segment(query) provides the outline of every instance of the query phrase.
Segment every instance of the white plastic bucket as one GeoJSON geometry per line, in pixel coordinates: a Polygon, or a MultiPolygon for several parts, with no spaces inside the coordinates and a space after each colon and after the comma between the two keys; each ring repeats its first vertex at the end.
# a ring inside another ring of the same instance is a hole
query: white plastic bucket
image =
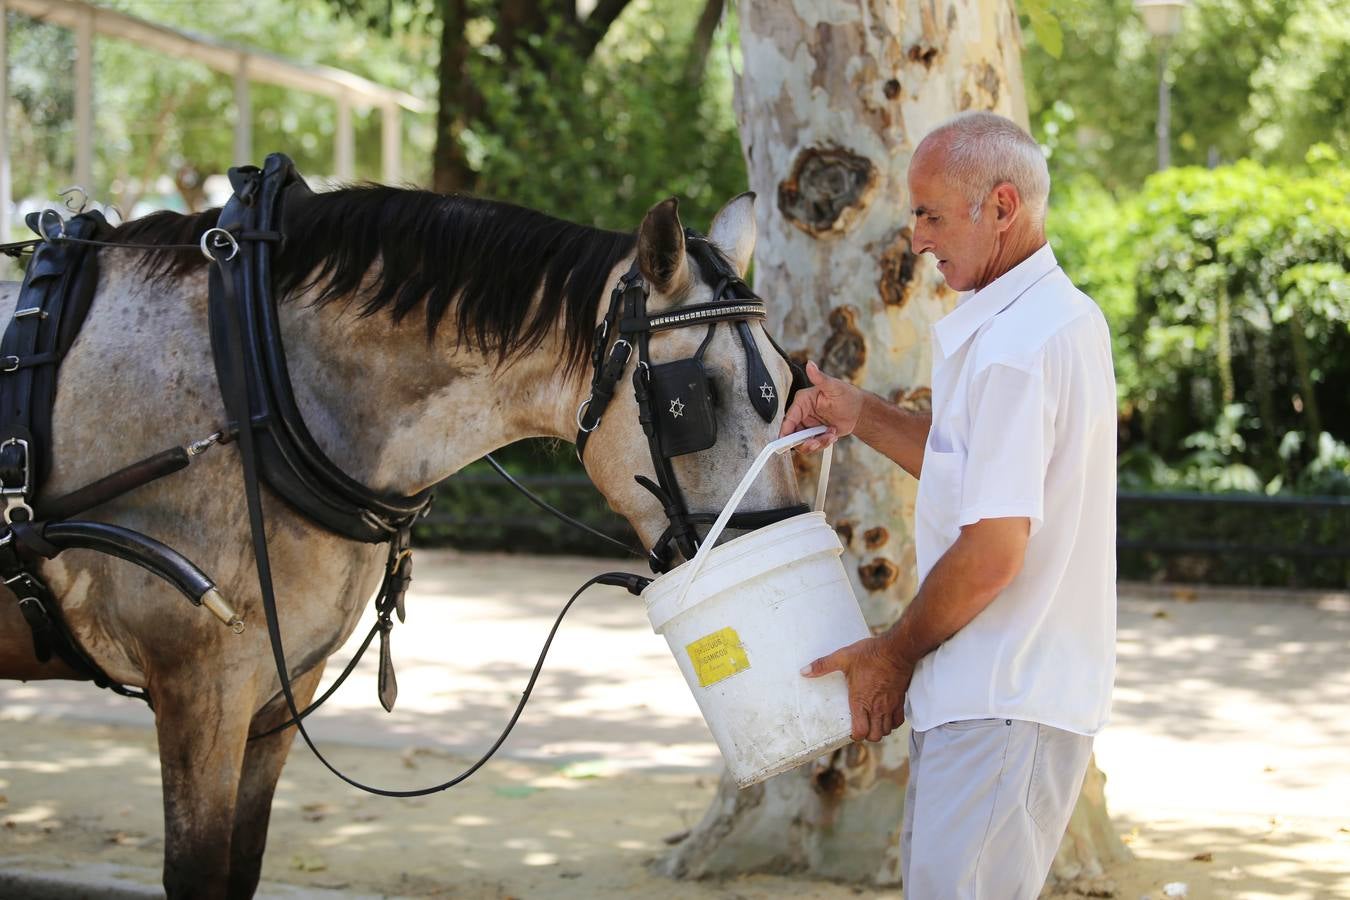
{"type": "Polygon", "coordinates": [[[835,673],[816,679],[803,678],[799,670],[810,661],[870,635],[840,559],[843,547],[822,511],[833,448],[824,451],[814,510],[756,530],[718,546],[713,545],[768,459],[826,430],[818,426],[769,443],[757,457],[707,535],[694,559],[655,579],[642,594],[653,629],[665,637],[738,786],[744,788],[850,743],[851,719],[844,675],[835,673]]]}

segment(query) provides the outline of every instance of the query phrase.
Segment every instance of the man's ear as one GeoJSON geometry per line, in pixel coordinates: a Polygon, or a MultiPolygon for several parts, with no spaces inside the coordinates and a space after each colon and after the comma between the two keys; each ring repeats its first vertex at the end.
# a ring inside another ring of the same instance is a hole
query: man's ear
{"type": "Polygon", "coordinates": [[[1003,231],[1010,227],[1017,218],[1023,211],[1023,202],[1017,189],[1011,182],[1002,182],[994,187],[992,194],[995,202],[996,223],[999,230],[1003,231]]]}

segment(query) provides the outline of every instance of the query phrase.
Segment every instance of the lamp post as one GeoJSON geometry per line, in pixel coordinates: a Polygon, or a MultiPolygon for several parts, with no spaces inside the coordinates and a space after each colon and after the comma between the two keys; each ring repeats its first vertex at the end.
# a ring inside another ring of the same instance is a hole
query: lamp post
{"type": "Polygon", "coordinates": [[[1172,39],[1180,30],[1183,9],[1189,5],[1189,0],[1135,0],[1134,5],[1139,12],[1149,33],[1159,42],[1160,49],[1159,58],[1158,118],[1156,130],[1158,141],[1158,170],[1164,170],[1170,166],[1170,95],[1166,75],[1167,54],[1172,39]]]}

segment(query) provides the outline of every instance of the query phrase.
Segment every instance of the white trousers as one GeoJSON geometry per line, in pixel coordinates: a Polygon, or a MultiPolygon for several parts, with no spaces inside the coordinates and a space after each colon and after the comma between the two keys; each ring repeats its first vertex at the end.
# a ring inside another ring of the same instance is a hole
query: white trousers
{"type": "Polygon", "coordinates": [[[903,889],[906,900],[1030,900],[1040,895],[1081,787],[1092,748],[1092,738],[1024,720],[978,719],[950,723],[910,736],[910,768],[901,837],[903,889]]]}

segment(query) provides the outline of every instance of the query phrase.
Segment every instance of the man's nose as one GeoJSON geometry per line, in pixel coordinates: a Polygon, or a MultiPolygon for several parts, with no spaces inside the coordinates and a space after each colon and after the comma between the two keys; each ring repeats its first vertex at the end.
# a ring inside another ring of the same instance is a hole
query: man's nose
{"type": "Polygon", "coordinates": [[[912,251],[916,254],[920,254],[933,249],[933,245],[926,232],[927,230],[921,221],[915,223],[913,230],[913,238],[911,244],[912,251]]]}

